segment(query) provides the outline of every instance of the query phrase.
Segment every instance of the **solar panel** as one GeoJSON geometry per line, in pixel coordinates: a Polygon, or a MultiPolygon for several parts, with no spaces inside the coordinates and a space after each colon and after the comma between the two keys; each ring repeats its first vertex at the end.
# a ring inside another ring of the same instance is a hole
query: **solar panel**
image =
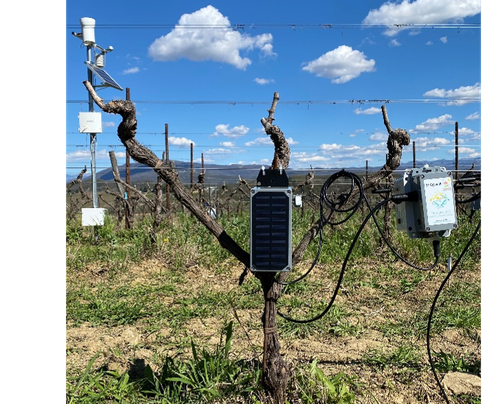
{"type": "Polygon", "coordinates": [[[291,240],[291,193],[289,188],[275,187],[261,188],[257,187],[252,189],[251,195],[250,230],[250,267],[253,272],[267,272],[290,271],[292,265],[291,240]]]}
{"type": "Polygon", "coordinates": [[[101,68],[94,65],[87,61],[85,61],[86,66],[87,65],[88,69],[92,71],[96,76],[100,78],[104,85],[112,87],[119,90],[123,90],[123,89],[105,70],[101,68]]]}

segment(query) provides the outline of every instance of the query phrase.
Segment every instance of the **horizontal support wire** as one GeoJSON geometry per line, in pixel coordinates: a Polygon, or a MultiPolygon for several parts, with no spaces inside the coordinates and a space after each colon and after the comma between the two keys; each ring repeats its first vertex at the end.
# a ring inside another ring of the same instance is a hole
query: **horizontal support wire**
{"type": "MultiPolygon", "coordinates": [[[[459,24],[455,23],[431,24],[409,24],[405,23],[383,24],[335,23],[320,23],[316,24],[290,23],[283,24],[269,23],[253,23],[233,24],[229,25],[225,24],[158,24],[154,23],[142,24],[99,24],[99,29],[178,29],[201,30],[244,30],[267,29],[289,29],[293,30],[302,29],[321,29],[325,30],[336,29],[386,29],[390,28],[405,29],[411,28],[418,29],[481,29],[481,23],[459,24]]],[[[80,28],[80,24],[68,24],[66,29],[71,29],[80,28]]]]}
{"type": "MultiPolygon", "coordinates": [[[[284,100],[280,100],[280,105],[319,105],[356,104],[362,105],[367,104],[440,104],[450,104],[450,105],[462,103],[481,103],[481,98],[474,97],[467,98],[451,98],[429,99],[369,99],[365,100],[361,99],[343,100],[294,100],[288,101],[284,100]]],[[[192,105],[267,105],[270,101],[248,101],[242,100],[238,101],[220,100],[133,100],[133,104],[159,104],[192,105]]],[[[66,104],[88,104],[88,100],[67,100],[66,104]]]]}

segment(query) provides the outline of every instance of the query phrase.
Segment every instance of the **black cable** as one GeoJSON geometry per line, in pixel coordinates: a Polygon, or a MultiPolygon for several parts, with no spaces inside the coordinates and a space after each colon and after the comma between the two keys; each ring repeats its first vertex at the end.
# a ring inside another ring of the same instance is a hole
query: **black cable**
{"type": "Polygon", "coordinates": [[[341,170],[328,178],[323,185],[320,194],[320,214],[323,222],[332,225],[338,225],[343,223],[352,217],[361,204],[364,193],[363,185],[361,179],[356,174],[342,170],[341,170]],[[345,193],[341,193],[336,201],[334,201],[329,197],[328,190],[333,183],[341,177],[346,177],[350,179],[351,183],[349,192],[345,193]],[[323,206],[325,205],[329,208],[331,212],[350,213],[349,215],[339,222],[332,222],[323,215],[323,206]],[[356,202],[350,207],[342,208],[346,203],[354,192],[355,185],[359,191],[359,196],[356,202]]]}
{"type": "MultiPolygon", "coordinates": [[[[397,203],[406,200],[412,200],[417,196],[413,193],[395,195],[380,202],[372,210],[364,191],[362,182],[358,175],[342,170],[327,178],[320,192],[320,215],[319,230],[320,238],[318,250],[314,261],[309,270],[298,278],[290,282],[280,282],[276,279],[275,282],[284,285],[289,285],[298,282],[307,276],[315,266],[321,250],[322,236],[322,229],[325,224],[338,225],[350,219],[360,205],[363,198],[369,209],[369,213],[362,223],[351,244],[342,266],[334,293],[327,307],[319,314],[311,319],[301,320],[291,318],[278,311],[277,314],[286,320],[297,323],[309,323],[317,320],[323,317],[331,308],[335,300],[345,273],[348,260],[361,233],[369,219],[385,204],[396,199],[397,203]],[[347,177],[351,179],[351,184],[349,192],[340,194],[337,202],[332,201],[328,196],[328,189],[337,179],[343,177],[347,177]],[[338,222],[332,222],[324,214],[324,204],[331,209],[330,217],[334,212],[349,213],[347,217],[338,222]],[[353,192],[355,184],[359,190],[359,198],[351,207],[343,208],[353,192]]],[[[435,261],[431,267],[427,268],[422,268],[410,263],[398,254],[385,237],[376,219],[374,218],[375,223],[379,232],[386,243],[397,257],[411,267],[421,270],[430,270],[436,266],[440,255],[440,247],[439,240],[434,240],[433,244],[434,248],[435,261]]]]}
{"type": "MultiPolygon", "coordinates": [[[[435,268],[438,262],[440,255],[440,243],[439,239],[433,239],[433,245],[435,261],[431,266],[426,268],[420,267],[408,261],[400,255],[386,238],[376,219],[374,217],[374,221],[379,233],[384,241],[396,257],[412,268],[422,271],[427,271],[431,270],[435,268]]],[[[418,194],[414,191],[404,194],[400,194],[392,195],[388,200],[398,203],[405,201],[410,201],[415,200],[414,198],[418,197],[418,194]]],[[[369,208],[370,208],[369,202],[365,195],[365,200],[369,208]]]]}
{"type": "Polygon", "coordinates": [[[307,271],[297,278],[288,282],[282,282],[276,279],[276,283],[284,286],[296,283],[305,278],[312,270],[316,265],[322,250],[323,234],[323,228],[326,224],[337,225],[347,221],[355,212],[360,206],[364,193],[362,181],[355,174],[342,170],[328,177],[323,185],[320,192],[320,217],[318,223],[318,247],[315,258],[307,271]],[[328,195],[328,190],[335,181],[342,177],[348,177],[350,180],[350,188],[349,192],[340,194],[339,200],[335,203],[328,195]],[[359,191],[359,198],[353,206],[344,209],[343,207],[354,191],[355,184],[359,191]],[[335,212],[339,212],[344,213],[351,212],[348,216],[339,222],[331,222],[330,219],[335,212]],[[330,210],[328,217],[324,214],[324,208],[325,204],[330,210]]]}
{"type": "Polygon", "coordinates": [[[463,204],[467,203],[472,202],[481,198],[481,192],[480,192],[477,194],[473,195],[469,198],[465,200],[460,200],[456,198],[456,202],[460,204],[463,204]]]}
{"type": "Polygon", "coordinates": [[[382,206],[386,203],[390,201],[390,199],[386,199],[386,200],[379,202],[376,207],[372,210],[370,212],[364,220],[359,229],[353,240],[346,256],[344,260],[335,291],[329,303],[325,309],[321,313],[314,317],[310,319],[304,320],[299,320],[291,318],[283,314],[279,310],[277,313],[278,315],[286,320],[296,323],[302,323],[300,324],[309,323],[315,321],[321,318],[329,311],[333,304],[337,296],[343,277],[345,273],[347,263],[349,258],[360,235],[366,224],[373,214],[382,206]]]}
{"type": "MultiPolygon", "coordinates": [[[[347,262],[358,239],[367,222],[382,206],[391,201],[398,203],[405,201],[414,201],[419,195],[415,192],[394,195],[380,202],[372,210],[364,191],[361,179],[356,175],[345,170],[341,170],[328,178],[325,182],[320,193],[320,210],[319,231],[319,244],[315,259],[309,269],[297,279],[289,282],[282,282],[275,280],[276,283],[286,286],[297,282],[305,278],[312,270],[316,264],[322,248],[322,229],[325,224],[337,225],[345,222],[355,213],[364,198],[369,209],[369,213],[362,223],[351,244],[342,266],[334,293],[329,303],[323,312],[310,319],[304,320],[299,320],[286,316],[279,311],[276,313],[286,320],[298,323],[309,323],[317,320],[323,317],[329,310],[332,306],[338,293],[346,268],[347,262]],[[328,195],[328,189],[335,181],[342,177],[348,177],[351,181],[349,192],[340,194],[338,199],[334,202],[328,195]],[[338,222],[332,222],[324,215],[324,204],[330,209],[330,218],[334,212],[349,213],[347,217],[338,222]],[[359,198],[351,207],[343,208],[353,193],[355,185],[359,188],[359,198]]],[[[434,262],[430,267],[424,268],[411,263],[402,257],[394,248],[384,235],[375,217],[374,218],[375,224],[380,234],[393,253],[401,260],[412,268],[423,271],[429,271],[436,267],[440,256],[440,239],[433,240],[433,246],[435,259],[434,262]]]]}
{"type": "MultiPolygon", "coordinates": [[[[369,219],[384,205],[392,200],[397,203],[408,200],[412,200],[416,197],[411,193],[406,194],[394,195],[378,203],[373,210],[371,209],[367,198],[363,191],[362,183],[356,175],[343,170],[331,176],[324,184],[320,196],[320,220],[319,224],[320,244],[314,263],[315,265],[321,249],[322,233],[322,228],[325,223],[335,224],[339,224],[344,222],[352,216],[359,206],[361,199],[364,198],[369,208],[369,213],[362,223],[351,244],[344,260],[334,293],[327,306],[321,313],[312,318],[304,320],[294,319],[285,315],[279,311],[276,313],[281,317],[289,321],[301,324],[310,323],[320,319],[328,312],[333,305],[338,294],[339,289],[345,273],[348,260],[361,233],[369,219]],[[347,176],[351,178],[351,188],[349,194],[341,194],[339,202],[333,203],[328,197],[327,190],[332,183],[341,176],[347,176]],[[325,204],[331,209],[331,215],[334,211],[347,212],[352,211],[347,218],[338,223],[334,223],[325,218],[323,211],[323,204],[325,204]],[[356,203],[350,208],[346,209],[338,209],[337,207],[342,207],[349,198],[353,191],[354,185],[359,180],[360,197],[356,203]]],[[[436,372],[432,357],[430,345],[430,333],[433,315],[438,298],[445,285],[455,270],[468,249],[479,230],[480,226],[480,221],[473,234],[464,249],[440,286],[433,301],[429,315],[427,329],[427,350],[429,362],[435,379],[447,404],[450,404],[449,400],[436,372]]],[[[393,253],[404,262],[408,265],[416,269],[423,270],[429,270],[435,267],[440,256],[440,243],[439,239],[433,240],[433,245],[435,260],[434,264],[428,268],[422,268],[410,263],[398,254],[386,238],[383,233],[375,217],[374,219],[375,223],[380,234],[393,253]]],[[[305,277],[312,270],[313,266],[303,275],[294,281],[287,283],[280,283],[285,285],[294,283],[305,277]]]]}
{"type": "Polygon", "coordinates": [[[318,233],[319,234],[318,247],[315,258],[314,259],[311,265],[307,271],[297,278],[291,281],[287,282],[282,282],[277,279],[274,280],[275,283],[285,286],[287,285],[291,285],[298,282],[303,279],[310,273],[317,263],[318,260],[322,249],[322,245],[323,235],[322,237],[323,227],[321,220],[318,225],[319,226],[318,233]]]}
{"type": "Polygon", "coordinates": [[[479,230],[481,222],[479,222],[473,234],[469,240],[467,244],[457,260],[441,284],[436,294],[433,302],[431,308],[428,320],[427,331],[426,340],[427,338],[427,350],[429,362],[435,379],[438,385],[445,400],[448,404],[450,403],[446,393],[438,377],[432,358],[430,346],[430,333],[432,318],[435,308],[437,300],[442,290],[454,271],[455,271],[459,263],[465,254],[479,230]]]}

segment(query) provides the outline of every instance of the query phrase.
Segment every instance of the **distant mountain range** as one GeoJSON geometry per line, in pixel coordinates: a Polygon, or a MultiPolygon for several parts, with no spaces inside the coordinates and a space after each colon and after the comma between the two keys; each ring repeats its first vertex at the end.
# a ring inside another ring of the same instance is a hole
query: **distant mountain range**
{"type": "MultiPolygon", "coordinates": [[[[242,165],[236,164],[228,165],[204,164],[205,172],[204,184],[233,184],[238,182],[240,177],[250,182],[257,178],[262,166],[254,164],[248,165],[242,165]]],[[[130,179],[131,183],[155,183],[157,180],[157,175],[152,168],[138,163],[130,163],[130,179]]],[[[191,162],[173,161],[182,183],[189,184],[191,180],[191,162]]],[[[331,174],[342,169],[364,175],[366,167],[346,167],[336,168],[314,167],[317,176],[331,174]]],[[[416,161],[416,167],[421,167],[425,165],[445,167],[449,170],[454,170],[455,164],[454,160],[448,160],[442,159],[433,161],[416,161]]],[[[474,163],[474,170],[481,170],[481,163],[480,159],[461,159],[459,165],[459,170],[464,171],[469,170],[474,163]]],[[[113,181],[114,179],[111,167],[96,173],[96,177],[98,181],[113,181]]],[[[289,178],[293,177],[302,179],[307,175],[308,169],[298,169],[288,168],[286,172],[289,178]]],[[[201,172],[202,168],[201,164],[197,163],[193,163],[193,182],[198,182],[198,176],[201,172]]],[[[126,165],[120,165],[119,172],[122,180],[126,180],[126,165]]],[[[411,169],[413,166],[413,162],[407,162],[400,165],[399,169],[411,169]]],[[[382,167],[369,167],[369,173],[374,172],[382,167]]],[[[84,178],[85,181],[90,180],[91,176],[88,170],[84,178]]],[[[77,177],[75,176],[67,177],[67,183],[77,177]]]]}

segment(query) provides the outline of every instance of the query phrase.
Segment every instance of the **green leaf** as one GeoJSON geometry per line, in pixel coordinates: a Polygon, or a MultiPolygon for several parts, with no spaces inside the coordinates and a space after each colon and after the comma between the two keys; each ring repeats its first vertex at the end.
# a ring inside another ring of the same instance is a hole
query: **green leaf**
{"type": "Polygon", "coordinates": [[[194,386],[194,383],[189,379],[185,377],[181,376],[177,377],[170,377],[165,379],[166,381],[179,382],[190,386],[194,386]]]}

